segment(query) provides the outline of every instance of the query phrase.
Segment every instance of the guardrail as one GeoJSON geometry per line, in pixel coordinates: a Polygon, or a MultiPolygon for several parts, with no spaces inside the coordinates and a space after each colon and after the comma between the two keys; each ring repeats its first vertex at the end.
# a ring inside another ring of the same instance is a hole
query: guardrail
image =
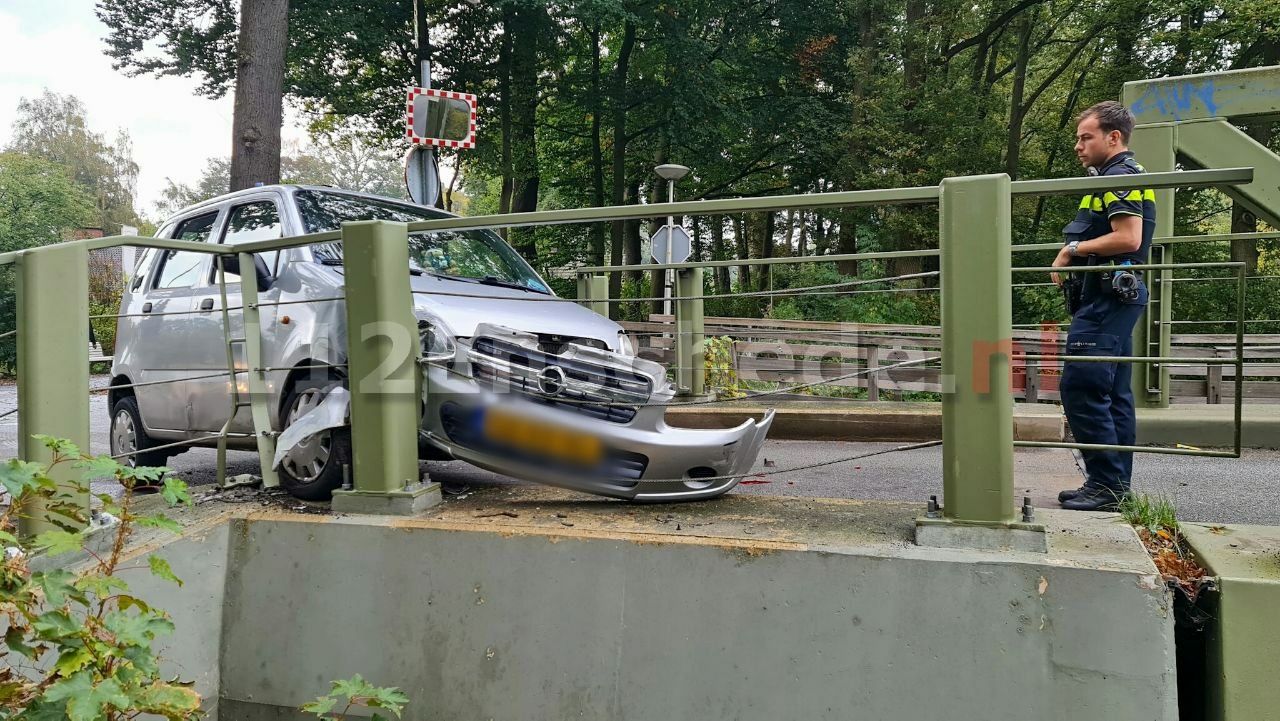
{"type": "MultiPolygon", "coordinates": [[[[1127,188],[1134,179],[1115,177],[1011,182],[1005,175],[951,178],[934,187],[584,209],[434,220],[405,224],[371,221],[344,224],[341,231],[231,246],[129,237],[83,240],[0,255],[0,263],[18,266],[19,454],[27,460],[45,460],[45,450],[29,438],[35,432],[66,437],[88,448],[88,393],[86,251],[124,244],[238,257],[242,268],[254,268],[253,254],[337,240],[344,242],[345,298],[360,298],[360,303],[344,303],[349,329],[388,323],[417,338],[406,271],[408,233],[801,208],[940,203],[940,249],[930,251],[822,256],[821,261],[933,255],[940,256],[943,342],[942,353],[945,507],[940,521],[1015,529],[1012,466],[1012,403],[1009,391],[1010,353],[974,354],[974,349],[1013,340],[1010,310],[1011,258],[1010,203],[1014,195],[1059,195],[1127,188]]],[[[406,381],[412,388],[419,352],[351,333],[346,368],[350,380],[355,493],[387,498],[419,493],[407,485],[417,474],[417,398],[404,392],[406,381]]],[[[580,269],[583,302],[597,308],[624,301],[600,296],[601,272],[671,268],[678,271],[676,313],[679,384],[693,391],[701,390],[700,363],[693,363],[702,342],[703,264],[646,265],[580,269]]],[[[248,401],[241,400],[238,382],[232,383],[232,404],[249,406],[265,482],[270,482],[274,436],[266,403],[265,373],[273,371],[262,364],[259,300],[254,282],[242,284],[245,368],[237,368],[229,350],[226,377],[246,376],[248,401]]],[[[1248,168],[1148,174],[1141,181],[1148,188],[1250,183],[1248,168]]],[[[38,513],[23,523],[26,531],[47,527],[52,522],[38,513]]],[[[732,265],[807,262],[814,259],[779,258],[762,261],[732,261],[732,265]]],[[[224,331],[231,338],[225,282],[221,282],[224,331]]],[[[1241,353],[1214,362],[1236,365],[1239,385],[1241,353]]],[[[1126,362],[1168,363],[1162,354],[1126,362]]],[[[925,363],[927,359],[894,364],[902,368],[925,363]]],[[[1149,271],[1173,270],[1174,265],[1156,264],[1149,271]]],[[[1168,452],[1173,449],[1132,448],[1141,452],[1168,452]]],[[[1048,271],[1043,268],[1019,268],[1020,272],[1048,271]]],[[[1238,441],[1240,397],[1236,394],[1238,441]]],[[[218,436],[222,443],[229,434],[226,426],[218,436]]]]}

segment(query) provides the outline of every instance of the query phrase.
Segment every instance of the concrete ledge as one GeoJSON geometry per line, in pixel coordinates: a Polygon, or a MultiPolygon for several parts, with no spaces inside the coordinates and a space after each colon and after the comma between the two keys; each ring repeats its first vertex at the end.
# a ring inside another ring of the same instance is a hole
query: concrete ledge
{"type": "MultiPolygon", "coordinates": [[[[1229,404],[1178,404],[1162,409],[1138,408],[1137,413],[1137,443],[1169,446],[1179,443],[1200,447],[1230,447],[1234,445],[1233,425],[1234,421],[1234,406],[1229,404]]],[[[1250,448],[1280,448],[1280,404],[1243,404],[1242,409],[1242,446],[1250,448]]]]}
{"type": "Polygon", "coordinates": [[[989,526],[958,523],[946,519],[918,518],[916,522],[916,545],[943,548],[961,548],[994,551],[1014,551],[1040,553],[1048,553],[1048,542],[1045,528],[1039,524],[1020,523],[1003,526],[989,526]]]}
{"type": "Polygon", "coordinates": [[[417,514],[440,503],[443,498],[440,484],[435,482],[420,483],[406,491],[373,492],[337,490],[333,493],[332,510],[336,513],[409,516],[417,514]]]}
{"type": "MultiPolygon", "coordinates": [[[[670,408],[666,414],[667,422],[674,426],[690,428],[731,428],[750,418],[758,418],[767,407],[777,412],[769,434],[770,439],[797,440],[868,441],[924,441],[942,438],[942,412],[940,403],[859,402],[825,402],[790,401],[773,404],[727,404],[670,408]]],[[[1065,424],[1060,407],[1055,405],[1018,403],[1014,410],[1014,440],[1061,442],[1065,436],[1065,424]]]]}

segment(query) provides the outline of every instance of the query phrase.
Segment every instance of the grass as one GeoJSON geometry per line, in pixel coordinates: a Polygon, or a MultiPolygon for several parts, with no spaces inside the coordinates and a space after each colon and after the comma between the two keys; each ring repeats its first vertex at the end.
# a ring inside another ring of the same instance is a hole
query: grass
{"type": "Polygon", "coordinates": [[[1163,495],[1153,496],[1145,493],[1139,494],[1130,493],[1120,501],[1119,512],[1124,520],[1134,526],[1148,529],[1153,534],[1162,529],[1172,532],[1178,531],[1178,524],[1176,508],[1171,500],[1163,495]]]}

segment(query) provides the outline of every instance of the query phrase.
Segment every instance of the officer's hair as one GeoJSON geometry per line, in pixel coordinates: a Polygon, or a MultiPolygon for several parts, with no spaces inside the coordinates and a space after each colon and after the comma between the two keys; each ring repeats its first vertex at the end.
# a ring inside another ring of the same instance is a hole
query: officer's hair
{"type": "Polygon", "coordinates": [[[1090,117],[1096,117],[1103,132],[1120,131],[1123,143],[1128,144],[1135,124],[1135,119],[1131,112],[1121,103],[1114,101],[1103,101],[1092,106],[1082,112],[1077,119],[1077,124],[1090,117]]]}

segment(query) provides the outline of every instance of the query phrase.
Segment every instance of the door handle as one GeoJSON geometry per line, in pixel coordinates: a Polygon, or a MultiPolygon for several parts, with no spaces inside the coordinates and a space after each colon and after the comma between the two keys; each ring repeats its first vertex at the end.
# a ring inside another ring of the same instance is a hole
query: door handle
{"type": "Polygon", "coordinates": [[[151,313],[153,306],[151,302],[146,302],[142,307],[141,313],[151,313]]]}
{"type": "Polygon", "coordinates": [[[200,310],[204,311],[208,311],[213,310],[214,306],[214,298],[205,298],[202,302],[200,306],[200,310]]]}

